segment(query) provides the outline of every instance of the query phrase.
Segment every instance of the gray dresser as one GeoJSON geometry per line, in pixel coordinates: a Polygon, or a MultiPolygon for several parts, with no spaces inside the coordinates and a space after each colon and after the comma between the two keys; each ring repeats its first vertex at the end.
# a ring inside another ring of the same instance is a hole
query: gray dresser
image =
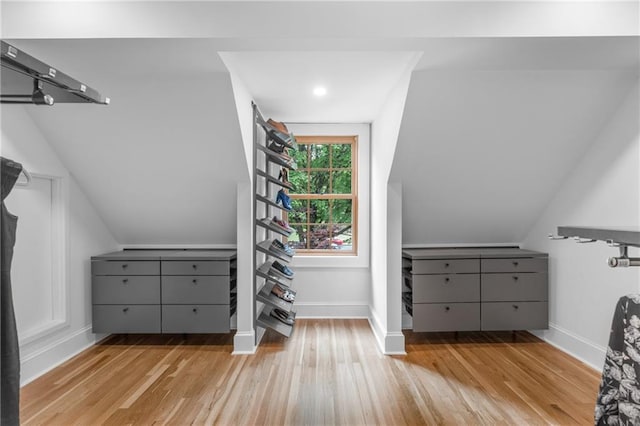
{"type": "Polygon", "coordinates": [[[405,309],[412,317],[412,330],[420,332],[488,330],[548,329],[548,254],[515,248],[448,248],[444,249],[403,249],[403,302],[405,309]]]}
{"type": "Polygon", "coordinates": [[[232,250],[127,250],[91,257],[92,282],[93,333],[226,333],[230,331],[230,318],[236,311],[236,252],[232,250]]]}

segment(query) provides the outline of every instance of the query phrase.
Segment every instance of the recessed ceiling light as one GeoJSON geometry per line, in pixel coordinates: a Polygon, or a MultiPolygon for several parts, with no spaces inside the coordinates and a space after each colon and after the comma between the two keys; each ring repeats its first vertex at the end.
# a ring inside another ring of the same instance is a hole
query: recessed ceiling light
{"type": "Polygon", "coordinates": [[[315,96],[319,96],[320,97],[326,95],[327,91],[325,87],[319,86],[318,86],[314,88],[313,93],[315,96]]]}

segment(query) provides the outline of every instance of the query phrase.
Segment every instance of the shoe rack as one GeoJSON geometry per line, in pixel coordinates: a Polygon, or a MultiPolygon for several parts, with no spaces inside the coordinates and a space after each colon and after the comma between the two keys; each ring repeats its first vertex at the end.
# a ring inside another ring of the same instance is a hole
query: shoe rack
{"type": "Polygon", "coordinates": [[[296,166],[292,159],[286,154],[286,149],[297,149],[294,136],[264,119],[257,106],[252,102],[253,114],[253,165],[254,171],[253,182],[255,191],[254,198],[254,209],[256,220],[253,232],[255,244],[254,251],[256,269],[253,275],[253,287],[255,291],[254,312],[256,334],[258,342],[266,329],[270,328],[287,337],[291,335],[295,322],[295,314],[293,310],[296,294],[291,285],[295,274],[288,265],[293,260],[294,252],[283,244],[282,239],[289,236],[295,231],[282,221],[283,212],[287,210],[285,203],[279,200],[278,193],[281,189],[288,190],[293,188],[286,178],[281,178],[281,173],[284,167],[287,176],[289,170],[295,170],[296,166]]]}

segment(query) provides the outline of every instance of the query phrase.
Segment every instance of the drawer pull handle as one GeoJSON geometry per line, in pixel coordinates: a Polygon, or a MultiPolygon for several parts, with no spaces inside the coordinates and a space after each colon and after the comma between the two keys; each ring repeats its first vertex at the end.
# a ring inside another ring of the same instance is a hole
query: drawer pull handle
{"type": "Polygon", "coordinates": [[[128,264],[122,264],[122,268],[124,269],[128,267],[128,264]]]}
{"type": "Polygon", "coordinates": [[[513,305],[514,310],[518,310],[519,306],[518,308],[518,305],[513,305]]]}
{"type": "Polygon", "coordinates": [[[125,284],[128,283],[128,278],[126,278],[121,281],[125,284]]]}
{"type": "Polygon", "coordinates": [[[192,311],[195,313],[197,313],[197,308],[193,308],[192,311]]]}
{"type": "Polygon", "coordinates": [[[516,268],[517,267],[519,263],[516,261],[514,261],[513,264],[516,268]]]}
{"type": "Polygon", "coordinates": [[[192,283],[197,284],[197,279],[193,279],[192,282],[192,283]]]}
{"type": "Polygon", "coordinates": [[[448,312],[450,309],[449,305],[448,307],[447,305],[445,308],[445,312],[446,310],[448,312]]]}
{"type": "Polygon", "coordinates": [[[451,265],[449,263],[445,263],[445,268],[447,268],[451,265]]]}
{"type": "Polygon", "coordinates": [[[128,312],[129,308],[128,307],[124,307],[126,308],[123,308],[123,312],[125,313],[128,312]]]}
{"type": "Polygon", "coordinates": [[[446,277],[445,280],[446,283],[450,282],[450,278],[448,277],[446,277]]]}
{"type": "Polygon", "coordinates": [[[519,277],[518,279],[518,276],[513,276],[513,280],[516,281],[518,281],[519,277]]]}
{"type": "Polygon", "coordinates": [[[195,264],[192,265],[193,269],[197,269],[197,265],[195,264]]]}

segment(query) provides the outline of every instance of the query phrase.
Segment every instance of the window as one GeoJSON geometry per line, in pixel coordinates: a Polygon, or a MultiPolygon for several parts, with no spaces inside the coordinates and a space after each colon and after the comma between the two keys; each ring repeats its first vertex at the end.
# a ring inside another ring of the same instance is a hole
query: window
{"type": "Polygon", "coordinates": [[[287,220],[296,232],[289,237],[288,244],[296,249],[300,254],[357,255],[357,136],[296,136],[299,150],[291,150],[290,154],[296,161],[297,169],[289,172],[289,179],[293,186],[289,193],[291,199],[292,209],[287,216],[287,220]]]}

